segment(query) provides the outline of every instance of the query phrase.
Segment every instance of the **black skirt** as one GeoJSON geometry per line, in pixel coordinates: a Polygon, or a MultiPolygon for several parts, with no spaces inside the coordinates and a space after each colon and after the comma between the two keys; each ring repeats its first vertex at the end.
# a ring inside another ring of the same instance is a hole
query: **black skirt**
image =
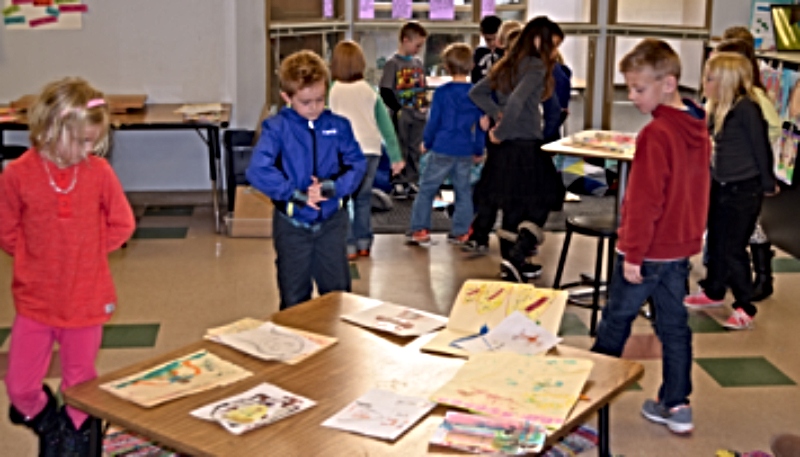
{"type": "Polygon", "coordinates": [[[566,190],[550,155],[541,150],[541,142],[528,140],[508,140],[498,145],[489,144],[487,148],[487,156],[481,176],[474,190],[474,200],[476,204],[484,204],[501,208],[511,208],[533,214],[539,214],[543,211],[558,211],[562,209],[566,190]]]}

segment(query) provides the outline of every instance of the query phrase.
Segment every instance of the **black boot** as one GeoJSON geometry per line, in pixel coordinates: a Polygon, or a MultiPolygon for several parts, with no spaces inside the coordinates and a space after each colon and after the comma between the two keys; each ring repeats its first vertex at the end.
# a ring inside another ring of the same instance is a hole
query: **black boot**
{"type": "Polygon", "coordinates": [[[87,417],[79,429],[76,430],[72,420],[66,412],[66,408],[62,408],[60,413],[62,424],[62,430],[61,451],[59,455],[63,457],[102,457],[102,431],[101,420],[92,416],[87,417]]]}
{"type": "Polygon", "coordinates": [[[771,261],[774,256],[774,251],[770,249],[772,244],[768,243],[750,244],[753,267],[755,275],[753,286],[753,290],[752,301],[760,301],[765,299],[772,295],[773,291],[773,279],[772,274],[771,261]]]}
{"type": "Polygon", "coordinates": [[[39,457],[58,457],[62,454],[60,453],[61,435],[61,424],[59,418],[57,402],[52,392],[48,386],[44,385],[43,390],[46,394],[48,399],[46,404],[42,411],[38,413],[35,417],[28,419],[12,405],[9,410],[9,418],[12,423],[25,426],[33,430],[39,436],[39,457]]]}

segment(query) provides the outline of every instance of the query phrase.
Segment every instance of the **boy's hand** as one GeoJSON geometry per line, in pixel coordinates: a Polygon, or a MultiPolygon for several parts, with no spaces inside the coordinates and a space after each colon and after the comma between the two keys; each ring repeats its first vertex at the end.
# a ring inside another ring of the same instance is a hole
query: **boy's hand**
{"type": "Polygon", "coordinates": [[[419,149],[422,154],[424,154],[428,151],[427,150],[425,146],[424,143],[420,143],[419,149]]]}
{"type": "Polygon", "coordinates": [[[308,199],[306,205],[316,210],[319,210],[317,203],[328,200],[322,196],[322,185],[316,177],[312,176],[312,184],[308,187],[307,191],[308,199]]]}
{"type": "Polygon", "coordinates": [[[482,115],[479,121],[479,125],[482,131],[488,131],[490,126],[490,119],[488,115],[482,115]]]}
{"type": "Polygon", "coordinates": [[[392,176],[400,174],[401,172],[404,168],[406,164],[405,161],[401,160],[401,161],[391,164],[391,170],[392,176]]]}
{"type": "Polygon", "coordinates": [[[629,282],[633,284],[640,284],[644,281],[641,275],[641,265],[637,265],[624,261],[623,264],[623,275],[625,279],[629,282]]]}
{"type": "Polygon", "coordinates": [[[496,144],[500,144],[501,142],[495,135],[494,133],[497,128],[497,126],[488,131],[488,137],[491,143],[496,144]]]}
{"type": "Polygon", "coordinates": [[[473,162],[474,164],[478,164],[484,161],[485,159],[485,154],[483,155],[473,155],[473,162]]]}

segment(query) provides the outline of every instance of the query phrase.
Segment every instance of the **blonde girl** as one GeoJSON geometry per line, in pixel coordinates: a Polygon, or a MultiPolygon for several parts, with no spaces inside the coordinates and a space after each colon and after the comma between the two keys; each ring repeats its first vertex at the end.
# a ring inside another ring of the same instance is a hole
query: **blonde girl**
{"type": "Polygon", "coordinates": [[[712,179],[707,234],[708,260],[706,278],[700,281],[701,290],[685,298],[685,304],[692,308],[701,308],[721,305],[728,286],[734,295],[733,312],[724,325],[731,329],[750,329],[757,309],[752,303],[753,288],[749,257],[747,251],[749,238],[754,229],[764,195],[775,193],[776,184],[773,169],[773,158],[767,134],[767,127],[753,89],[753,69],[750,61],[739,53],[720,52],[713,54],[706,64],[704,74],[704,92],[709,102],[707,119],[714,144],[711,173],[712,179]]]}
{"type": "Polygon", "coordinates": [[[12,422],[29,427],[39,436],[40,456],[87,455],[101,448],[99,420],[69,406],[58,411],[56,401],[49,387],[43,383],[55,342],[59,344],[63,389],[97,377],[94,364],[100,345],[103,325],[115,310],[117,299],[107,259],[108,253],[120,247],[131,235],[135,226],[133,215],[119,182],[107,161],[100,157],[109,147],[109,110],[103,94],[81,79],[68,78],[47,84],[28,113],[32,147],[0,173],[0,248],[13,258],[12,292],[16,313],[11,332],[8,368],[5,380],[11,405],[9,414],[12,422]]]}
{"type": "Polygon", "coordinates": [[[381,145],[385,147],[391,162],[392,174],[398,174],[405,165],[401,155],[398,141],[391,118],[377,91],[364,80],[365,58],[361,47],[353,41],[346,40],[337,44],[334,49],[330,66],[333,82],[329,95],[329,106],[332,111],[348,119],[352,126],[356,139],[361,147],[367,160],[367,170],[359,187],[353,196],[353,210],[347,242],[348,259],[354,260],[360,256],[369,256],[374,236],[371,224],[371,191],[382,152],[381,145]]]}

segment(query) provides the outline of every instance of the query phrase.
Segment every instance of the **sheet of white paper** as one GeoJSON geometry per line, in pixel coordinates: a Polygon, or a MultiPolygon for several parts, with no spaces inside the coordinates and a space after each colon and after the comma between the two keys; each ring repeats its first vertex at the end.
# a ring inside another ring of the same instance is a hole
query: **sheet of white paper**
{"type": "Polygon", "coordinates": [[[373,389],[367,392],[343,409],[322,423],[323,426],[339,429],[388,440],[394,440],[423,417],[434,407],[435,403],[422,398],[400,395],[389,391],[373,389]]]}
{"type": "Polygon", "coordinates": [[[425,334],[442,327],[447,323],[447,318],[407,307],[384,302],[374,307],[369,308],[354,314],[346,314],[341,316],[342,319],[362,326],[372,328],[402,336],[417,336],[425,334]]]}
{"type": "Polygon", "coordinates": [[[238,435],[250,430],[272,423],[316,405],[314,401],[294,394],[267,383],[262,383],[252,389],[242,393],[202,407],[192,411],[191,415],[201,419],[219,422],[227,431],[238,435]]]}
{"type": "Polygon", "coordinates": [[[472,353],[492,351],[501,351],[532,355],[546,352],[562,340],[534,322],[521,312],[515,311],[506,318],[497,326],[481,337],[470,339],[458,344],[460,348],[472,353]]]}
{"type": "Polygon", "coordinates": [[[214,340],[264,360],[288,360],[303,354],[311,353],[319,349],[320,345],[298,334],[279,327],[271,322],[267,322],[257,328],[237,333],[217,335],[214,340]]]}

